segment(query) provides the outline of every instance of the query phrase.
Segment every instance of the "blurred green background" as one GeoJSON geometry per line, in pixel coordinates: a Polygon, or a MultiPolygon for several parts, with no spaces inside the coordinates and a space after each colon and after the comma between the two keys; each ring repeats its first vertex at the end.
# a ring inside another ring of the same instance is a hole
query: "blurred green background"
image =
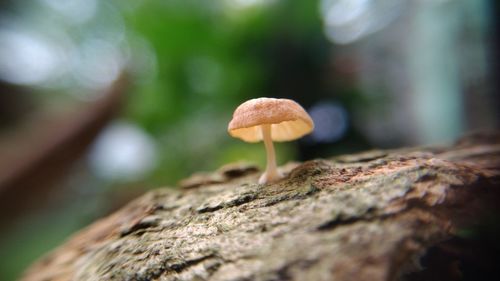
{"type": "Polygon", "coordinates": [[[258,0],[146,0],[142,1],[98,0],[0,0],[0,217],[0,280],[14,280],[29,263],[60,243],[72,233],[151,188],[171,186],[194,172],[211,171],[229,162],[244,161],[264,166],[265,152],[262,144],[248,144],[228,137],[226,129],[234,109],[245,100],[263,96],[295,99],[310,113],[317,125],[314,133],[297,142],[277,144],[278,163],[331,156],[365,149],[448,143],[467,132],[498,127],[499,111],[498,84],[498,39],[495,35],[495,18],[499,9],[495,1],[443,0],[414,1],[388,0],[316,0],[312,1],[258,0]]]}

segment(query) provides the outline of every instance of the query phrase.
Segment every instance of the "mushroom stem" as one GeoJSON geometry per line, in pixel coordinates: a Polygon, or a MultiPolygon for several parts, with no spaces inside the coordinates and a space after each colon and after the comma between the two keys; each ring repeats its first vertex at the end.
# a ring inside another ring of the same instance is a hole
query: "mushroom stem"
{"type": "Polygon", "coordinates": [[[263,124],[261,128],[263,139],[265,145],[267,156],[267,165],[266,170],[259,179],[259,183],[262,184],[278,180],[283,176],[278,172],[276,162],[275,156],[275,152],[271,136],[271,124],[263,124]]]}

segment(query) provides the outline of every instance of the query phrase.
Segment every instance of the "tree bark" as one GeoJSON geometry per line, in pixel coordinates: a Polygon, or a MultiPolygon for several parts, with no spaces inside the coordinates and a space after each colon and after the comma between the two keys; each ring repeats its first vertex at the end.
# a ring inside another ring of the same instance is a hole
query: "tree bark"
{"type": "Polygon", "coordinates": [[[477,280],[500,271],[495,268],[500,244],[489,237],[491,226],[498,226],[494,212],[498,210],[500,167],[500,138],[498,134],[469,136],[448,147],[432,147],[391,150],[375,150],[362,153],[288,164],[280,168],[286,177],[274,184],[258,185],[259,172],[255,167],[244,165],[230,165],[210,174],[198,174],[182,182],[179,189],[163,188],[152,191],[137,199],[113,214],[96,222],[73,236],[64,244],[31,266],[21,280],[415,280],[477,280]]]}

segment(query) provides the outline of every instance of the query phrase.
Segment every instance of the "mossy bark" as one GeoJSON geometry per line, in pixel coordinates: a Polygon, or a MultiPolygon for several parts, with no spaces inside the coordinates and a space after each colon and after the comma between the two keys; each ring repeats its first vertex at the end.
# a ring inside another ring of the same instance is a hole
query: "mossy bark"
{"type": "MultiPolygon", "coordinates": [[[[31,280],[435,280],[461,280],[467,277],[467,259],[461,253],[480,247],[463,247],[467,237],[463,235],[492,213],[499,198],[500,140],[497,134],[465,138],[452,146],[393,150],[376,150],[357,154],[290,164],[281,168],[286,178],[273,184],[257,185],[259,173],[254,167],[242,165],[227,166],[214,173],[196,175],[182,182],[179,189],[163,188],[147,193],[113,214],[96,222],[73,236],[64,244],[31,266],[21,280],[31,280]],[[433,262],[439,255],[448,257],[433,262]]],[[[495,255],[492,247],[487,254],[475,253],[484,259],[495,255]]]]}

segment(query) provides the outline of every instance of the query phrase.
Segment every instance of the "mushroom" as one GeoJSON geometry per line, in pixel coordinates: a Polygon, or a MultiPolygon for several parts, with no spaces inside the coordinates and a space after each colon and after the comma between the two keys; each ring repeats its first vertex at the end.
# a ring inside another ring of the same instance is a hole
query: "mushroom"
{"type": "Polygon", "coordinates": [[[277,170],[273,141],[283,142],[297,139],[311,132],[314,128],[314,124],[311,118],[301,106],[293,100],[287,99],[265,98],[250,99],[237,107],[228,126],[228,132],[232,137],[239,138],[246,142],[254,143],[263,140],[264,142],[267,154],[267,165],[266,170],[259,179],[259,183],[263,184],[275,181],[283,177],[281,173],[277,170]]]}

